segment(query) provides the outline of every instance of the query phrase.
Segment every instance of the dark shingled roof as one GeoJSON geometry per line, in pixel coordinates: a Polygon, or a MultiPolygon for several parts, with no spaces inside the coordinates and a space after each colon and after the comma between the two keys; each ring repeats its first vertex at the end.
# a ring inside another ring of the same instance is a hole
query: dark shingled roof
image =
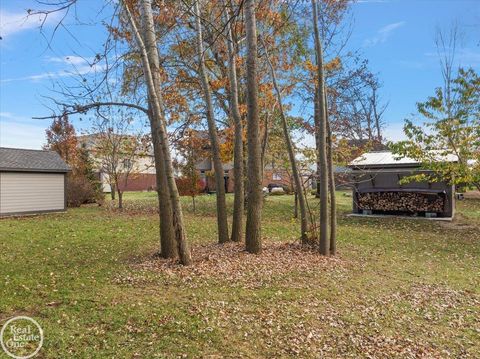
{"type": "Polygon", "coordinates": [[[38,150],[20,149],[0,147],[0,171],[9,171],[14,172],[18,171],[27,172],[67,172],[71,169],[55,151],[38,150]]]}

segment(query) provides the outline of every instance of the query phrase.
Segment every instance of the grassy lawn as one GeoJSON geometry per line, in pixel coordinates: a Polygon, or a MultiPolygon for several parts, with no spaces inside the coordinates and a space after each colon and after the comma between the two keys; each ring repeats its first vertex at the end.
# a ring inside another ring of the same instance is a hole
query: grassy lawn
{"type": "Polygon", "coordinates": [[[347,218],[352,199],[339,191],[339,228],[338,257],[328,259],[286,243],[295,243],[299,226],[293,218],[293,196],[268,197],[265,205],[263,227],[265,250],[261,256],[248,255],[236,244],[216,245],[215,205],[213,196],[197,197],[197,211],[193,214],[190,198],[183,198],[189,238],[196,265],[182,269],[173,263],[155,259],[154,254],[158,249],[158,216],[155,211],[156,198],[154,193],[126,193],[126,209],[123,213],[98,207],[84,207],[59,214],[0,220],[0,325],[11,316],[24,314],[34,317],[44,328],[45,344],[38,357],[58,358],[251,357],[372,357],[381,358],[404,357],[480,357],[480,200],[466,200],[458,203],[458,219],[453,224],[420,220],[347,218]]]}

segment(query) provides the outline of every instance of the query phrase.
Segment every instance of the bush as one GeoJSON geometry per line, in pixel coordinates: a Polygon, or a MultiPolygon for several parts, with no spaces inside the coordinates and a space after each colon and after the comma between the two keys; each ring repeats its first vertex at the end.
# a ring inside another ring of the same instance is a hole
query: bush
{"type": "Polygon", "coordinates": [[[99,191],[99,187],[85,176],[79,175],[68,174],[67,177],[66,189],[67,205],[69,207],[78,207],[85,203],[92,203],[99,202],[103,200],[103,193],[99,191]]]}
{"type": "Polygon", "coordinates": [[[180,196],[195,196],[201,193],[202,187],[202,183],[199,179],[187,177],[183,176],[185,177],[175,178],[176,183],[179,193],[180,196]]]}

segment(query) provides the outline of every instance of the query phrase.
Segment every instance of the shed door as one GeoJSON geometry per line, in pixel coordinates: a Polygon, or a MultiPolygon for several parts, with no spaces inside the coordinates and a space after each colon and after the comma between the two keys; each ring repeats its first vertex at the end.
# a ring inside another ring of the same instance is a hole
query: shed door
{"type": "Polygon", "coordinates": [[[64,173],[31,173],[9,172],[2,172],[0,175],[0,214],[49,211],[64,210],[64,173]]]}

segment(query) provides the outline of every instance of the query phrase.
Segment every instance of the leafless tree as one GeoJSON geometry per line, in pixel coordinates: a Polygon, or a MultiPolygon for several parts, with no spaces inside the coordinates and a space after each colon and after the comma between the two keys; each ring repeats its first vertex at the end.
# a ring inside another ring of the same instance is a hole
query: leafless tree
{"type": "Polygon", "coordinates": [[[91,153],[94,153],[94,159],[100,167],[101,172],[106,175],[112,192],[117,192],[118,196],[118,207],[123,210],[123,196],[124,188],[128,185],[128,180],[143,170],[148,169],[137,163],[148,155],[147,141],[144,135],[141,131],[135,131],[132,125],[133,119],[127,112],[106,113],[98,109],[97,115],[91,126],[88,138],[92,144],[91,153]]]}

